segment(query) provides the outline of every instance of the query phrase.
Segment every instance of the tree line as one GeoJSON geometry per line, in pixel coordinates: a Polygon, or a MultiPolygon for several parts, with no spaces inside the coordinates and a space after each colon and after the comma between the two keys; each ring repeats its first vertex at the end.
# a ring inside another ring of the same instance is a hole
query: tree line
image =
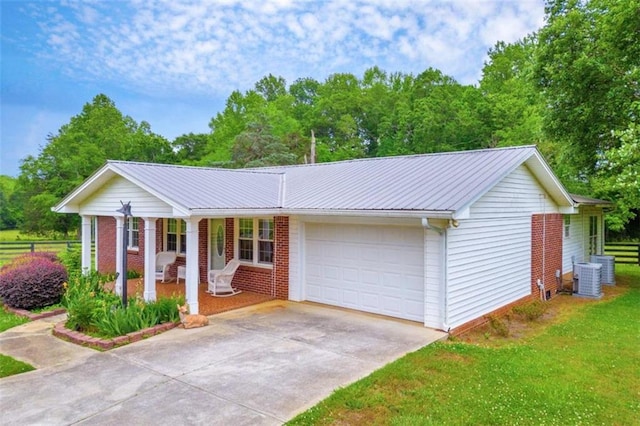
{"type": "Polygon", "coordinates": [[[322,162],[359,158],[536,144],[569,191],[615,201],[617,209],[607,218],[609,229],[620,230],[640,209],[640,184],[638,176],[640,160],[640,0],[553,0],[545,3],[546,23],[538,32],[511,44],[499,42],[490,50],[478,85],[465,85],[431,67],[416,75],[371,68],[358,77],[350,73],[334,73],[322,81],[302,77],[290,83],[269,73],[248,90],[231,92],[223,110],[210,119],[208,134],[184,134],[171,141],[153,132],[148,124],[123,115],[106,95],[100,93],[54,135],[49,135],[39,154],[23,159],[17,180],[5,176],[0,179],[0,228],[19,227],[26,232],[74,232],[79,224],[77,216],[53,214],[49,209],[109,159],[234,168],[304,163],[311,160],[310,141],[315,140],[315,161],[322,162]]]}

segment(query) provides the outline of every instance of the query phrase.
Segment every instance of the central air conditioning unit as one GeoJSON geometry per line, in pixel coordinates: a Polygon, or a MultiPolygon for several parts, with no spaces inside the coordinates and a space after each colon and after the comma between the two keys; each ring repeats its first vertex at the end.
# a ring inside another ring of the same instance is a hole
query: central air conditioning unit
{"type": "Polygon", "coordinates": [[[591,263],[597,263],[602,265],[602,269],[601,274],[602,284],[615,285],[615,257],[608,255],[591,255],[590,260],[591,263]]]}
{"type": "Polygon", "coordinates": [[[602,297],[601,280],[601,275],[602,265],[597,263],[578,263],[574,265],[574,291],[578,296],[594,298],[598,298],[602,297]]]}

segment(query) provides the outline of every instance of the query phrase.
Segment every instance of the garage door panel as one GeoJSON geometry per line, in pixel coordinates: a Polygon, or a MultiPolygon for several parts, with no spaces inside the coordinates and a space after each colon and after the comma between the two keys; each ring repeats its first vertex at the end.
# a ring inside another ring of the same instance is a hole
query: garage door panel
{"type": "Polygon", "coordinates": [[[358,270],[353,268],[345,268],[341,271],[343,271],[343,280],[347,282],[354,283],[360,282],[359,281],[359,277],[358,270]]]}
{"type": "Polygon", "coordinates": [[[360,303],[363,308],[372,309],[377,309],[380,305],[380,296],[376,293],[371,293],[364,291],[360,295],[360,303]]]}
{"type": "Polygon", "coordinates": [[[305,246],[305,277],[307,289],[306,296],[307,300],[419,321],[424,321],[423,256],[423,229],[419,228],[324,224],[307,224],[305,246]]]}

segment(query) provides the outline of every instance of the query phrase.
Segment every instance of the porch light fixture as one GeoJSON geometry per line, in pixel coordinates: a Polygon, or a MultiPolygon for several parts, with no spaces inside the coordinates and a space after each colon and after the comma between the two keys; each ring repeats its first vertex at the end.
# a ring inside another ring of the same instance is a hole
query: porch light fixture
{"type": "Polygon", "coordinates": [[[131,208],[130,201],[125,204],[120,200],[122,207],[116,211],[119,213],[123,213],[124,217],[123,236],[122,241],[123,247],[122,270],[122,303],[125,308],[127,307],[127,280],[128,276],[127,271],[128,266],[127,263],[127,253],[128,243],[127,239],[128,235],[128,217],[132,216],[131,212],[131,208]]]}

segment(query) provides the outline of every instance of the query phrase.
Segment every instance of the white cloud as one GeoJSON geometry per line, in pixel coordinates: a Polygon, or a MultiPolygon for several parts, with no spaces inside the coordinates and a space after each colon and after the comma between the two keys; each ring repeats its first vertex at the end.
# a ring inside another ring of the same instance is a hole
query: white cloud
{"type": "Polygon", "coordinates": [[[416,2],[412,1],[313,1],[271,0],[260,2],[229,1],[212,2],[177,1],[163,2],[142,1],[56,4],[54,11],[50,3],[44,3],[34,12],[42,23],[42,33],[51,48],[46,58],[74,75],[97,81],[107,79],[142,92],[162,90],[191,94],[225,95],[235,88],[246,89],[267,73],[324,79],[331,73],[349,70],[357,75],[367,66],[375,64],[388,71],[419,72],[431,66],[470,84],[470,75],[478,76],[487,50],[499,40],[512,42],[537,29],[542,22],[543,0],[508,1],[470,0],[416,2]]]}

